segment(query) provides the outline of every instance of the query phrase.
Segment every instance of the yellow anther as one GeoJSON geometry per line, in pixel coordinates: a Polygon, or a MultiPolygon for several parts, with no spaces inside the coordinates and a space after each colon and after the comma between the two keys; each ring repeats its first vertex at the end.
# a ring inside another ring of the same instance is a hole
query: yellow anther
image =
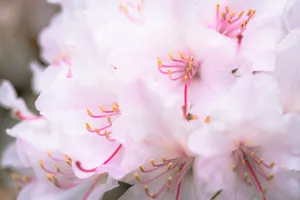
{"type": "Polygon", "coordinates": [[[256,14],[256,10],[253,10],[251,16],[254,16],[256,14]]]}
{"type": "Polygon", "coordinates": [[[174,170],[174,173],[178,173],[180,170],[179,166],[178,168],[177,166],[174,170]]]}
{"type": "Polygon", "coordinates": [[[135,173],[136,180],[139,182],[141,182],[140,177],[138,173],[135,173]]]}
{"type": "Polygon", "coordinates": [[[168,170],[170,170],[171,169],[173,165],[171,161],[168,165],[168,170]]]}
{"type": "Polygon", "coordinates": [[[268,193],[267,192],[267,188],[264,188],[263,191],[264,194],[268,193]]]}
{"type": "Polygon", "coordinates": [[[86,110],[88,114],[88,115],[92,116],[93,115],[91,111],[88,109],[86,109],[86,110]]]}
{"type": "Polygon", "coordinates": [[[99,105],[99,108],[101,112],[104,112],[104,109],[102,105],[99,105]]]}
{"type": "Polygon", "coordinates": [[[98,134],[100,134],[100,130],[96,128],[93,130],[98,134]]]}
{"type": "Polygon", "coordinates": [[[89,123],[86,123],[86,129],[88,130],[92,130],[91,125],[90,127],[89,123]]]}
{"type": "Polygon", "coordinates": [[[69,156],[66,160],[66,163],[70,166],[72,166],[72,160],[69,156]]]}
{"type": "Polygon", "coordinates": [[[139,167],[140,171],[145,172],[144,167],[141,165],[139,165],[139,167]]]}
{"type": "Polygon", "coordinates": [[[11,176],[13,180],[17,180],[20,179],[20,175],[16,173],[12,173],[11,176]]]}
{"type": "Polygon", "coordinates": [[[169,68],[168,70],[168,74],[171,76],[173,74],[171,70],[169,68]]]}
{"type": "Polygon", "coordinates": [[[158,67],[162,68],[162,62],[160,58],[157,58],[157,61],[158,67]]]}
{"type": "Polygon", "coordinates": [[[153,167],[157,166],[156,165],[155,161],[156,160],[152,159],[150,161],[153,167]]]}
{"type": "Polygon", "coordinates": [[[56,164],[55,167],[56,167],[56,171],[59,172],[60,172],[60,168],[58,164],[56,164]]]}
{"type": "Polygon", "coordinates": [[[54,184],[56,184],[58,181],[55,175],[53,173],[52,175],[52,179],[54,184]]]}
{"type": "Polygon", "coordinates": [[[53,57],[53,59],[52,59],[54,63],[58,63],[58,58],[57,57],[53,57]]]}
{"type": "Polygon", "coordinates": [[[47,179],[52,182],[53,182],[52,176],[50,174],[46,174],[47,179]]]}
{"type": "Polygon", "coordinates": [[[246,163],[246,161],[244,160],[242,160],[242,164],[245,165],[246,163]]]}
{"type": "Polygon", "coordinates": [[[149,188],[146,184],[144,187],[145,192],[148,194],[149,194],[149,188]]]}
{"type": "Polygon", "coordinates": [[[171,185],[173,179],[172,176],[169,176],[168,179],[168,184],[171,185]]]}
{"type": "Polygon", "coordinates": [[[168,53],[169,58],[172,60],[174,59],[173,55],[170,53],[168,53]]]}
{"type": "Polygon", "coordinates": [[[221,11],[220,10],[220,4],[217,4],[216,7],[217,12],[221,11]]]}
{"type": "Polygon", "coordinates": [[[230,19],[231,17],[231,19],[235,17],[236,13],[237,12],[232,12],[231,15],[230,19]]]}
{"type": "Polygon", "coordinates": [[[247,179],[248,179],[249,175],[247,172],[244,172],[244,178],[247,179]]]}
{"type": "Polygon", "coordinates": [[[112,123],[111,119],[109,115],[106,116],[106,117],[109,124],[112,125],[112,123]]]}
{"type": "Polygon", "coordinates": [[[21,179],[25,182],[26,182],[26,183],[31,181],[31,178],[29,176],[25,176],[21,179]]]}
{"type": "Polygon", "coordinates": [[[47,155],[50,157],[52,155],[50,151],[47,151],[47,155]]]}
{"type": "Polygon", "coordinates": [[[189,79],[188,75],[185,75],[184,77],[184,81],[187,82],[189,79]]]}
{"type": "Polygon", "coordinates": [[[262,158],[258,160],[258,164],[262,164],[264,160],[263,158],[262,158]]]}
{"type": "Polygon", "coordinates": [[[247,15],[248,16],[250,16],[252,13],[252,9],[249,9],[247,15]]]}
{"type": "Polygon", "coordinates": [[[105,130],[104,133],[105,137],[108,138],[111,136],[109,134],[108,131],[105,130]]]}
{"type": "Polygon", "coordinates": [[[222,19],[225,20],[226,20],[226,14],[224,13],[222,13],[222,19]]]}
{"type": "Polygon", "coordinates": [[[204,122],[208,124],[209,123],[211,122],[210,116],[207,116],[204,121],[204,122]]]}
{"type": "Polygon", "coordinates": [[[42,160],[38,161],[40,162],[40,167],[43,168],[44,168],[44,164],[42,160]]]}
{"type": "Polygon", "coordinates": [[[162,156],[162,162],[166,162],[166,157],[164,156],[162,156]]]}
{"type": "Polygon", "coordinates": [[[229,8],[230,7],[226,6],[226,13],[227,13],[231,12],[229,10],[229,8]]]}
{"type": "Polygon", "coordinates": [[[180,59],[184,59],[184,57],[183,52],[180,52],[179,55],[180,59]]]}
{"type": "Polygon", "coordinates": [[[267,178],[268,181],[272,180],[274,178],[274,174],[270,174],[267,178]]]}
{"type": "Polygon", "coordinates": [[[232,169],[235,173],[237,169],[237,165],[235,164],[232,165],[232,169]]]}
{"type": "Polygon", "coordinates": [[[269,164],[269,167],[272,168],[275,166],[275,163],[273,162],[269,164]]]}
{"type": "Polygon", "coordinates": [[[61,53],[61,57],[64,59],[66,59],[66,53],[62,51],[61,53]]]}
{"type": "Polygon", "coordinates": [[[119,104],[118,106],[117,102],[114,102],[112,109],[114,112],[117,112],[119,108],[119,104]]]}
{"type": "Polygon", "coordinates": [[[239,14],[238,18],[241,18],[243,16],[244,12],[245,11],[241,11],[239,14]]]}
{"type": "Polygon", "coordinates": [[[252,152],[250,154],[253,158],[255,154],[256,153],[252,152]]]}

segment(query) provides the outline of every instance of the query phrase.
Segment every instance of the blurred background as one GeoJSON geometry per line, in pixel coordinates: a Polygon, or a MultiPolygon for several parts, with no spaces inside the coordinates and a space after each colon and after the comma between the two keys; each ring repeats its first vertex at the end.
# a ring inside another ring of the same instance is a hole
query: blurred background
{"type": "MultiPolygon", "coordinates": [[[[34,111],[34,101],[36,97],[32,94],[30,87],[30,82],[31,74],[29,70],[29,63],[34,60],[41,62],[39,58],[39,47],[37,41],[39,33],[45,26],[47,26],[52,16],[59,12],[60,6],[49,4],[44,0],[0,0],[0,79],[6,79],[12,82],[16,89],[19,95],[25,99],[29,107],[34,111]]],[[[15,200],[18,190],[12,181],[10,172],[6,169],[0,169],[0,200],[15,200]]],[[[12,126],[15,122],[10,116],[9,111],[0,108],[0,154],[6,146],[13,140],[5,134],[5,129],[12,126]]],[[[126,190],[127,186],[123,186],[110,192],[105,196],[105,200],[115,200],[126,190]]]]}

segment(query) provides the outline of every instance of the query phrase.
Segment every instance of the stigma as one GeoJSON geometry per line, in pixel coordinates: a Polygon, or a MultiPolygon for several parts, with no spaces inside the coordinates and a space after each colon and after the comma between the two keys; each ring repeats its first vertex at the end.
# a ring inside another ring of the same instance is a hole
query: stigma
{"type": "Polygon", "coordinates": [[[221,10],[220,5],[221,4],[217,4],[216,7],[216,28],[215,26],[216,31],[223,35],[224,35],[231,38],[237,38],[239,44],[240,44],[243,38],[243,34],[246,29],[248,24],[254,16],[256,12],[255,10],[251,9],[248,10],[248,12],[243,11],[243,10],[238,13],[235,12],[230,10],[229,5],[222,9],[221,10]]]}

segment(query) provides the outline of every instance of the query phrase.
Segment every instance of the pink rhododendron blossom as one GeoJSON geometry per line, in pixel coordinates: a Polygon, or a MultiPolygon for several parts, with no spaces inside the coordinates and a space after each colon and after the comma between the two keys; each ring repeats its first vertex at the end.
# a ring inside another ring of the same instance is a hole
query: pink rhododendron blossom
{"type": "Polygon", "coordinates": [[[120,200],[145,200],[149,199],[170,200],[255,200],[300,200],[300,154],[299,71],[300,30],[298,26],[299,0],[251,0],[112,0],[108,1],[78,0],[48,0],[61,6],[60,12],[40,35],[41,57],[50,64],[45,68],[35,62],[31,63],[33,92],[39,95],[35,104],[39,114],[33,114],[7,81],[0,86],[0,105],[12,111],[13,116],[22,121],[7,130],[7,134],[16,138],[16,142],[5,151],[2,166],[13,168],[18,174],[14,174],[15,181],[25,188],[19,193],[19,199],[84,199],[101,199],[105,192],[117,186],[117,180],[133,185],[120,198],[120,200]]]}

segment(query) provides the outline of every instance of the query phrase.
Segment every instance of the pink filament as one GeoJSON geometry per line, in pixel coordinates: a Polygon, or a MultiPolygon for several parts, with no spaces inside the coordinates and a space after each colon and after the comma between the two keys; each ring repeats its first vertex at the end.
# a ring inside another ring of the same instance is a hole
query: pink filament
{"type": "MultiPolygon", "coordinates": [[[[83,172],[87,173],[91,173],[96,172],[96,171],[98,167],[90,169],[86,169],[82,167],[82,165],[80,161],[76,161],[75,163],[79,170],[81,170],[83,172]]],[[[105,162],[103,163],[104,165],[109,163],[117,154],[120,150],[122,146],[122,144],[120,144],[117,148],[105,162]]]]}
{"type": "Polygon", "coordinates": [[[119,113],[108,113],[110,114],[102,115],[96,115],[90,114],[90,117],[95,118],[106,118],[108,115],[110,117],[115,116],[121,114],[119,113]]]}
{"type": "Polygon", "coordinates": [[[181,188],[181,182],[180,182],[177,188],[176,197],[176,199],[174,200],[179,200],[181,188]]]}
{"type": "Polygon", "coordinates": [[[188,117],[187,116],[187,97],[188,93],[187,95],[188,90],[188,86],[186,83],[184,86],[184,108],[183,106],[184,111],[183,109],[184,114],[184,118],[188,117]]]}
{"type": "Polygon", "coordinates": [[[91,194],[95,188],[97,184],[100,180],[102,177],[102,175],[99,175],[94,182],[87,192],[84,196],[82,200],[87,200],[88,198],[91,194]]]}

